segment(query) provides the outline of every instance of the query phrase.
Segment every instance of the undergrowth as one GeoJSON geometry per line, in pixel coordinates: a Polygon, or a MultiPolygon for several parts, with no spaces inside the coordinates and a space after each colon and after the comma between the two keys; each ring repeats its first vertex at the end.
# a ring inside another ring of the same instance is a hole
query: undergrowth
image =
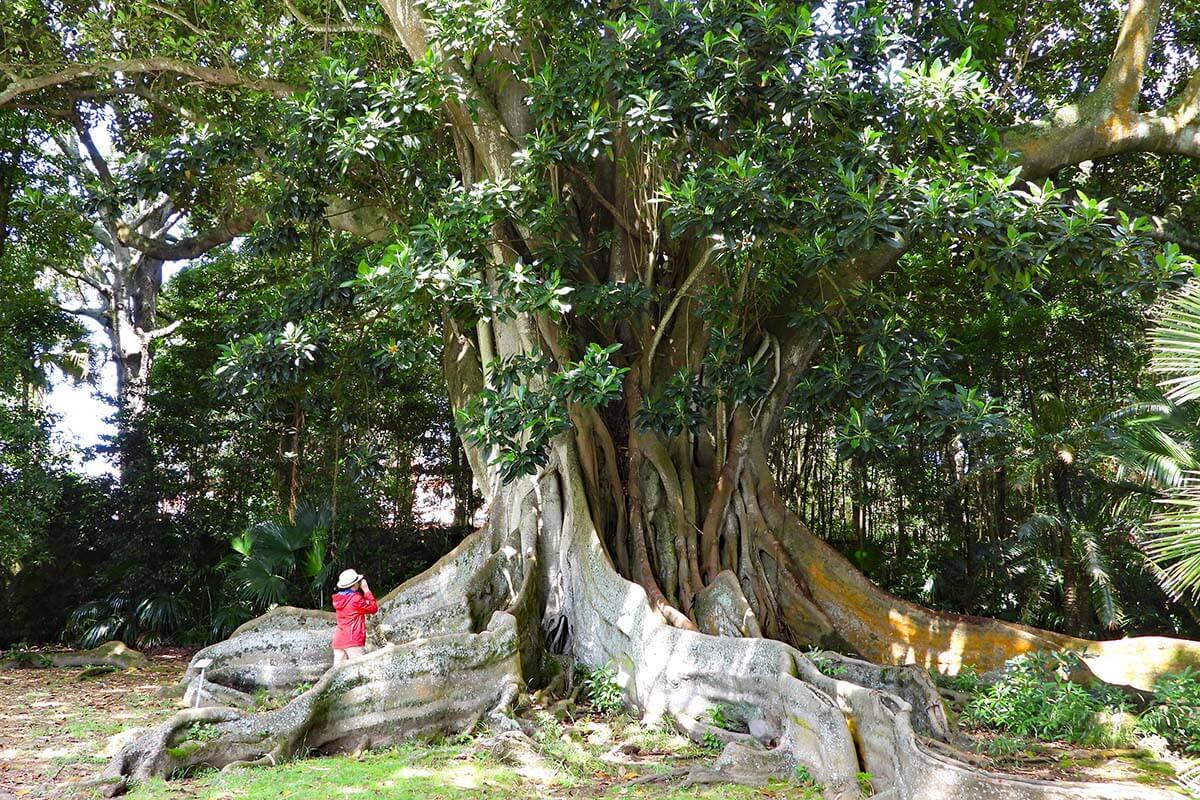
{"type": "Polygon", "coordinates": [[[620,712],[625,708],[624,699],[622,690],[616,679],[615,672],[610,664],[587,671],[583,679],[583,688],[586,695],[586,699],[592,709],[601,714],[615,714],[620,712]]]}
{"type": "Polygon", "coordinates": [[[1105,684],[1083,686],[1068,679],[1076,654],[1031,654],[1010,659],[998,681],[983,687],[965,709],[964,719],[972,725],[1009,734],[1049,741],[1061,741],[1079,745],[1117,747],[1132,745],[1140,735],[1156,734],[1165,738],[1173,749],[1191,754],[1200,753],[1200,674],[1189,668],[1160,679],[1148,708],[1138,716],[1129,697],[1120,690],[1105,684]]]}

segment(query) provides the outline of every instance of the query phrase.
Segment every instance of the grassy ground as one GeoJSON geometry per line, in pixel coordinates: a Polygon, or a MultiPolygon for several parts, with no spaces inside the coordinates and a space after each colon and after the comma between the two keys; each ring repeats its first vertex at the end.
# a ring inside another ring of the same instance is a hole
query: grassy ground
{"type": "MultiPolygon", "coordinates": [[[[709,765],[716,754],[667,729],[651,729],[628,717],[593,715],[556,719],[536,708],[524,712],[534,725],[531,739],[514,741],[488,732],[434,743],[415,743],[389,750],[358,755],[303,759],[270,768],[221,773],[206,771],[166,781],[154,780],[132,787],[131,800],[174,798],[233,800],[371,798],[449,800],[531,797],[564,798],[645,798],[652,800],[743,800],[780,797],[808,800],[820,796],[814,789],[791,781],[753,788],[724,785],[685,785],[689,768],[709,765]]],[[[0,798],[88,797],[78,783],[94,775],[136,728],[156,723],[173,713],[175,701],[159,698],[156,688],[176,682],[187,660],[186,652],[155,655],[148,667],[81,680],[79,669],[25,669],[0,672],[0,798]]],[[[1174,767],[1143,750],[1101,751],[973,733],[965,746],[985,768],[1047,779],[1117,780],[1171,786],[1174,767]]]]}

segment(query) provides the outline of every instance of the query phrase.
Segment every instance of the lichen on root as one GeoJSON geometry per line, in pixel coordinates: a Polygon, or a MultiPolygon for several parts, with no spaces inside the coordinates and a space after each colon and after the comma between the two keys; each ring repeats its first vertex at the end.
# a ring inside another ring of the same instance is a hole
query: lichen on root
{"type": "MultiPolygon", "coordinates": [[[[917,735],[948,739],[949,727],[933,684],[920,668],[885,667],[829,655],[825,674],[812,660],[782,641],[753,637],[716,636],[669,625],[647,600],[645,590],[617,575],[591,523],[574,452],[568,443],[558,444],[551,465],[537,479],[503,487],[493,500],[490,522],[426,572],[383,598],[376,636],[386,643],[364,657],[334,669],[326,667],[332,624],[317,612],[277,611],[244,626],[231,639],[196,654],[213,660],[205,678],[244,694],[260,688],[282,689],[319,673],[313,686],[280,710],[258,713],[223,707],[188,709],[124,748],[105,773],[115,791],[123,779],[169,775],[199,765],[267,764],[310,751],[329,752],[383,746],[423,733],[466,731],[485,715],[499,722],[520,685],[541,686],[550,674],[542,633],[546,609],[566,625],[569,654],[584,665],[612,665],[630,708],[649,721],[668,718],[698,738],[710,733],[727,742],[712,775],[739,782],[769,775],[788,777],[801,765],[835,798],[859,797],[859,775],[869,773],[876,796],[902,800],[1002,798],[1006,800],[1147,800],[1168,796],[1143,787],[1039,782],[989,773],[925,748],[917,735]],[[749,733],[726,732],[704,722],[718,704],[749,733]]],[[[741,620],[745,611],[739,603],[721,603],[741,620]]],[[[200,680],[194,661],[184,680],[200,680]]]]}

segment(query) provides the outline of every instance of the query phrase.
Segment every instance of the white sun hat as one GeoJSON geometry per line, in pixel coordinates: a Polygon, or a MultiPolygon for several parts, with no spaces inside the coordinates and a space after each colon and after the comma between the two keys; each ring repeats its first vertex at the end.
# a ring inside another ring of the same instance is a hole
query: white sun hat
{"type": "Polygon", "coordinates": [[[345,569],[340,575],[337,584],[337,589],[345,589],[350,587],[364,578],[355,569],[345,569]]]}

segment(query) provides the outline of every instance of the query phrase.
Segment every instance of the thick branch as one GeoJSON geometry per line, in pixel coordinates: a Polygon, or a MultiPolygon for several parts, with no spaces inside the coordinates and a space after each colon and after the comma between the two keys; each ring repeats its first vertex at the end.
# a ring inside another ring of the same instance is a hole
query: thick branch
{"type": "Polygon", "coordinates": [[[291,0],[284,0],[284,4],[292,16],[304,27],[312,32],[333,34],[348,33],[355,33],[372,35],[390,39],[397,39],[395,33],[386,29],[349,22],[339,23],[318,23],[301,12],[291,0]]]}
{"type": "Polygon", "coordinates": [[[1136,113],[1146,65],[1155,32],[1158,26],[1161,0],[1130,0],[1115,47],[1108,66],[1095,95],[1104,101],[1112,111],[1122,115],[1132,115],[1136,113]]]}
{"type": "Polygon", "coordinates": [[[484,93],[457,57],[442,52],[430,44],[427,27],[416,0],[380,0],[393,25],[399,39],[413,60],[423,59],[431,47],[458,94],[456,99],[447,98],[446,107],[452,124],[473,146],[475,153],[492,179],[506,177],[510,172],[516,146],[495,105],[484,93]]]}
{"type": "Polygon", "coordinates": [[[1076,102],[1060,108],[1048,117],[1012,129],[1005,136],[1005,146],[1019,154],[1023,177],[1030,179],[1042,178],[1067,165],[1132,152],[1151,152],[1200,158],[1200,69],[1193,75],[1177,98],[1160,109],[1139,113],[1138,106],[1146,62],[1157,27],[1161,0],[1130,0],[1118,39],[1105,74],[1096,88],[1076,102]]]}
{"type": "Polygon", "coordinates": [[[118,238],[121,244],[136,248],[151,257],[163,260],[183,260],[195,258],[250,231],[263,214],[257,209],[246,209],[199,235],[171,242],[145,236],[130,226],[123,223],[118,226],[118,238]]]}
{"type": "Polygon", "coordinates": [[[91,319],[100,324],[104,324],[104,316],[107,310],[102,307],[89,307],[81,304],[72,306],[59,304],[58,308],[63,312],[75,316],[82,316],[91,319]]]}
{"type": "Polygon", "coordinates": [[[95,63],[70,65],[54,72],[14,81],[0,92],[0,107],[7,105],[14,99],[30,93],[83,80],[120,74],[129,75],[155,73],[167,73],[181,75],[203,83],[219,86],[234,86],[271,93],[277,97],[284,97],[294,93],[295,89],[287,84],[273,79],[260,79],[248,77],[232,69],[225,68],[215,69],[164,57],[149,57],[144,59],[126,60],[108,60],[95,63]]]}
{"type": "Polygon", "coordinates": [[[143,334],[147,340],[162,338],[170,335],[181,326],[183,320],[177,320],[167,325],[153,330],[143,334]]]}

